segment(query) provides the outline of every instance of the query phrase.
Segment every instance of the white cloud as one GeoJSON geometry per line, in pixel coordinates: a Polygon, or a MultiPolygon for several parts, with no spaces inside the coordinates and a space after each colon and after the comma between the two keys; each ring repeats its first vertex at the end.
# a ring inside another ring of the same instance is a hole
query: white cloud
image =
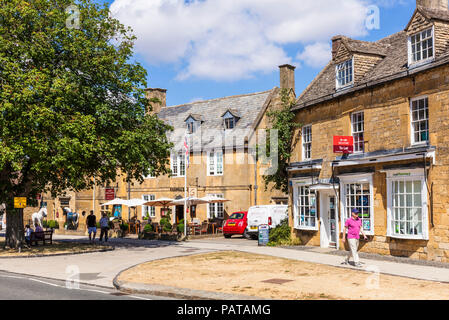
{"type": "Polygon", "coordinates": [[[217,80],[235,80],[252,77],[261,72],[268,73],[276,69],[279,64],[292,63],[293,58],[288,56],[285,45],[306,46],[304,52],[298,56],[308,64],[320,66],[324,58],[324,42],[329,42],[331,37],[336,34],[343,34],[354,37],[366,35],[365,20],[367,0],[347,0],[341,1],[327,0],[214,0],[116,0],[111,4],[111,11],[123,24],[131,26],[138,39],[136,43],[136,52],[145,59],[147,63],[154,65],[165,63],[175,64],[179,70],[178,79],[186,79],[194,77],[217,80]],[[320,49],[318,56],[313,58],[313,48],[320,49]]]}
{"type": "Polygon", "coordinates": [[[317,43],[306,46],[304,50],[298,54],[297,59],[303,61],[308,65],[315,68],[320,68],[326,65],[330,61],[331,57],[331,48],[330,43],[326,42],[317,42],[317,43]]]}

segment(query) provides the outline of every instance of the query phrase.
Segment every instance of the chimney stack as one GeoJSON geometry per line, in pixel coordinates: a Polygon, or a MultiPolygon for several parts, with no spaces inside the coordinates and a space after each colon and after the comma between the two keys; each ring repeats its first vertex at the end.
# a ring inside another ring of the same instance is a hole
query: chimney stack
{"type": "Polygon", "coordinates": [[[332,59],[335,59],[335,57],[341,44],[343,37],[344,36],[339,35],[332,37],[332,59]]]}
{"type": "Polygon", "coordinates": [[[283,65],[279,66],[280,70],[280,88],[283,89],[293,89],[294,92],[295,90],[295,71],[296,67],[288,64],[283,65]]]}
{"type": "Polygon", "coordinates": [[[159,103],[151,102],[150,103],[153,109],[151,112],[157,114],[164,108],[166,107],[166,94],[167,90],[166,89],[154,88],[149,88],[145,90],[146,92],[146,98],[150,100],[151,99],[156,98],[160,101],[159,103]]]}
{"type": "Polygon", "coordinates": [[[430,9],[441,10],[448,10],[448,0],[416,0],[416,3],[417,7],[419,6],[430,9]]]}

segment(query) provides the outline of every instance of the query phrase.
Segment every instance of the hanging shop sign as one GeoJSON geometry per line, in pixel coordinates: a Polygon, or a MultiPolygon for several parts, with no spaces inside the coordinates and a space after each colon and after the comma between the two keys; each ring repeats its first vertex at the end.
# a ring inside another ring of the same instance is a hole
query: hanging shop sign
{"type": "Polygon", "coordinates": [[[115,198],[115,189],[113,188],[106,188],[105,191],[105,198],[107,201],[114,200],[115,198]]]}
{"type": "Polygon", "coordinates": [[[334,153],[341,154],[352,154],[354,151],[354,138],[351,136],[334,136],[333,139],[333,149],[334,153]]]}

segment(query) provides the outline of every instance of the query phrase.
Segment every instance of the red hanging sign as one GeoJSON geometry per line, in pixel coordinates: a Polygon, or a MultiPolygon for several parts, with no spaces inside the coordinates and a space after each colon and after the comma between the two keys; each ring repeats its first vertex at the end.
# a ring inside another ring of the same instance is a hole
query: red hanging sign
{"type": "Polygon", "coordinates": [[[334,136],[333,139],[333,152],[339,154],[352,154],[354,151],[354,138],[351,136],[334,136]]]}
{"type": "Polygon", "coordinates": [[[115,189],[111,188],[106,188],[105,191],[105,198],[107,201],[114,200],[115,198],[115,189]]]}

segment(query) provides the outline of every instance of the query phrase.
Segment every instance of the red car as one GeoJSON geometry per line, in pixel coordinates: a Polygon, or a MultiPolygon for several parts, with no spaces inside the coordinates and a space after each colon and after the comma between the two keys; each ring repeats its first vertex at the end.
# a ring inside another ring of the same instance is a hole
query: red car
{"type": "Polygon", "coordinates": [[[246,235],[247,221],[247,212],[234,212],[230,217],[225,223],[223,227],[223,233],[225,238],[231,238],[232,235],[246,235]]]}

